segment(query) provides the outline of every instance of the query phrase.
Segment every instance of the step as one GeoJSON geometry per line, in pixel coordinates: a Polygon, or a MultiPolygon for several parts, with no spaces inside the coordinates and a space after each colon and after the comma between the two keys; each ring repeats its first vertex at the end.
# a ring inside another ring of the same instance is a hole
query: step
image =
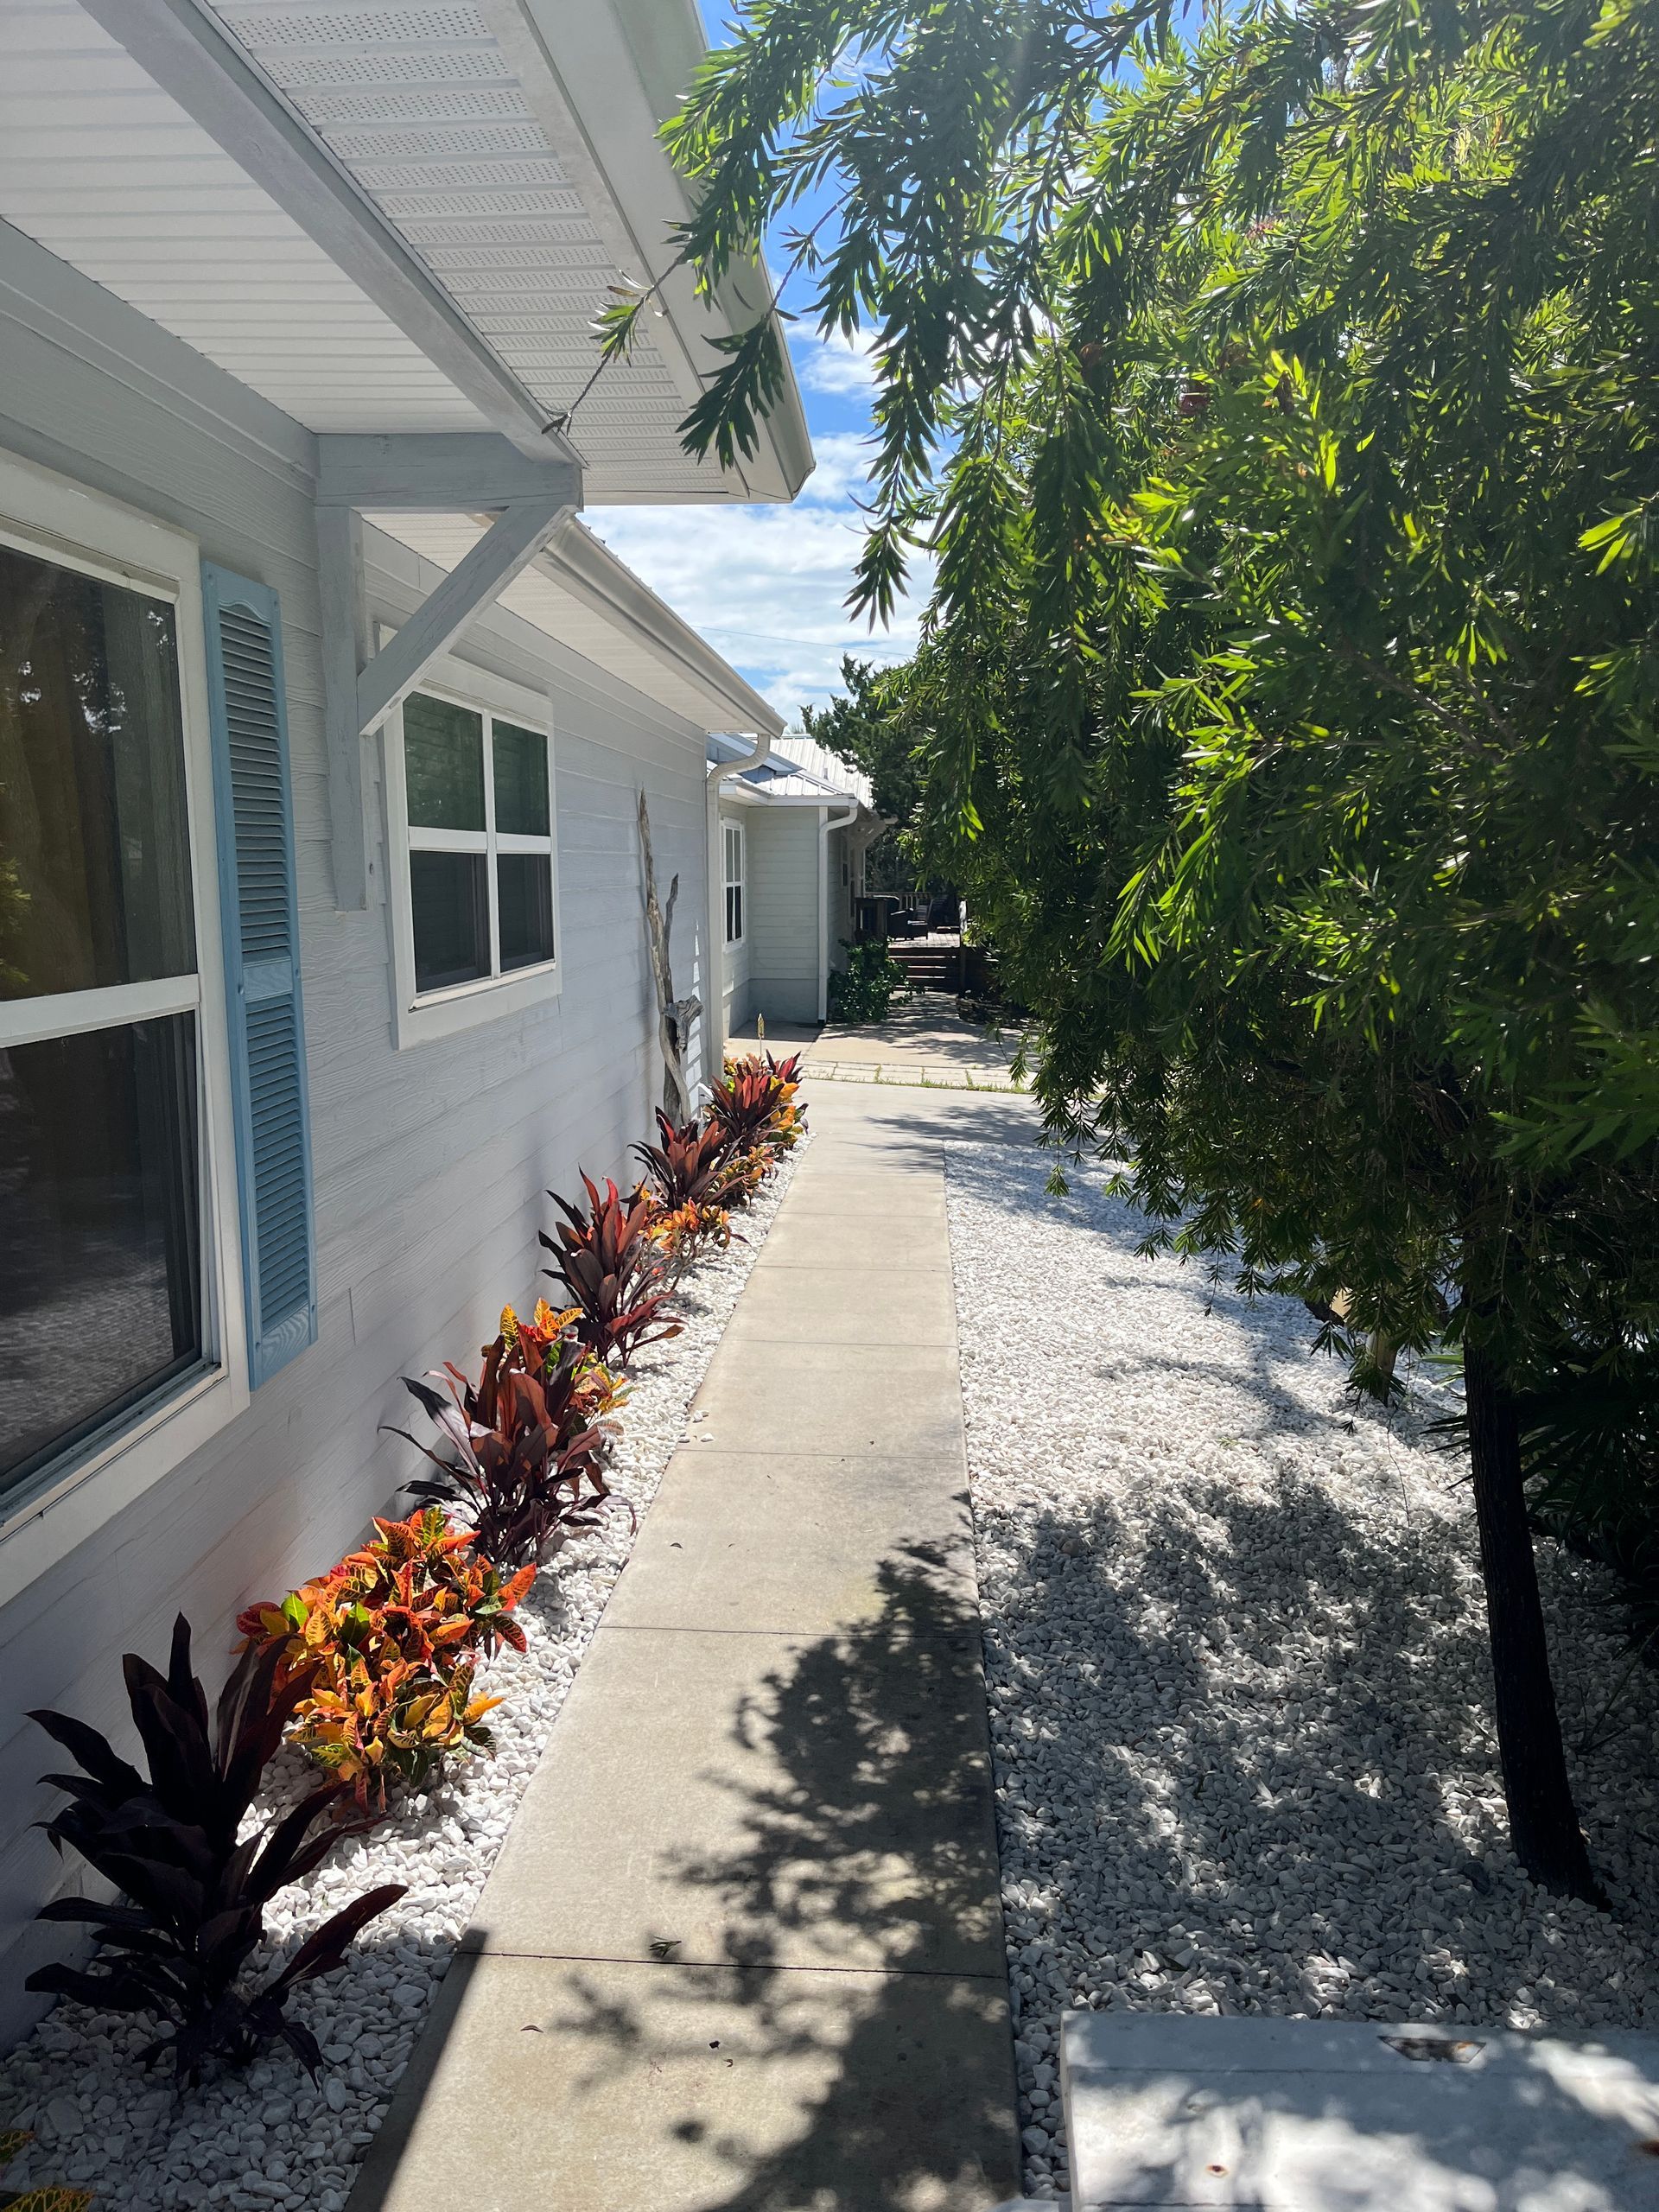
{"type": "Polygon", "coordinates": [[[1516,2212],[1520,2209],[1659,2212],[1659,2035],[1647,2031],[1555,2036],[1450,2025],[1079,2012],[1065,2018],[1061,2037],[1062,2083],[1074,2212],[1120,2212],[1122,2207],[1249,2208],[1254,2212],[1516,2212]]]}

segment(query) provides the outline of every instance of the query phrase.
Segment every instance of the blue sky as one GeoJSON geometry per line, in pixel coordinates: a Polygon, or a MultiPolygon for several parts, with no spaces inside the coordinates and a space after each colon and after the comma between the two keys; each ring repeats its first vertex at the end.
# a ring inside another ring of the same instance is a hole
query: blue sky
{"type": "MultiPolygon", "coordinates": [[[[925,588],[884,631],[853,623],[843,606],[861,532],[856,500],[862,491],[869,423],[868,360],[861,346],[821,341],[809,327],[788,325],[790,346],[817,456],[817,468],[792,506],[590,508],[584,518],[612,549],[793,721],[803,702],[819,703],[837,690],[842,652],[882,662],[905,658],[913,646],[925,588]]],[[[711,40],[723,40],[730,12],[714,0],[702,0],[711,40]]]]}

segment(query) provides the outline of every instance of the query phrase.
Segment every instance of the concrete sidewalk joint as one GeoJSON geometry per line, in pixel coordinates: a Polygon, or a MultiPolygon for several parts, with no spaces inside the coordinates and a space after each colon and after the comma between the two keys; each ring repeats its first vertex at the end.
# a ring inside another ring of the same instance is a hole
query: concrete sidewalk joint
{"type": "MultiPolygon", "coordinates": [[[[670,1465],[353,2197],[349,2212],[407,2212],[454,2200],[475,2212],[988,2212],[1015,2196],[1019,2171],[1012,2046],[943,1170],[949,1127],[875,1085],[840,1091],[806,1154],[695,1402],[686,1439],[670,1465]]],[[[1013,1105],[955,1092],[961,1114],[1007,1112],[1013,1105]]]]}

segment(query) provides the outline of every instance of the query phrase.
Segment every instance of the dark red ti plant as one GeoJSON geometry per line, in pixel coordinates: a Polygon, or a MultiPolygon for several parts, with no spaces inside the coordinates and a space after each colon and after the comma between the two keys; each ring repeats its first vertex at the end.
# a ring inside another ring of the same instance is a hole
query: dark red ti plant
{"type": "Polygon", "coordinates": [[[576,1313],[576,1333],[603,1360],[625,1366],[644,1345],[678,1335],[683,1325],[671,1317],[664,1256],[649,1236],[657,1207],[642,1186],[624,1196],[608,1178],[602,1193],[584,1173],[582,1179],[588,1202],[586,1209],[549,1192],[564,1220],[556,1224],[556,1236],[541,1234],[540,1243],[554,1257],[547,1274],[563,1285],[576,1313]]]}
{"type": "Polygon", "coordinates": [[[761,1153],[776,1157],[794,1146],[804,1130],[804,1115],[793,1103],[798,1088],[799,1055],[777,1061],[770,1053],[728,1063],[721,1079],[713,1085],[709,1110],[711,1122],[722,1132],[734,1155],[761,1153]]]}
{"type": "MultiPolygon", "coordinates": [[[[283,1656],[280,1648],[246,1651],[229,1678],[210,1724],[206,1694],[191,1670],[189,1624],[181,1614],[175,1622],[167,1675],[131,1653],[123,1662],[129,1702],[149,1771],[144,1777],[88,1724],[48,1710],[30,1715],[85,1770],[42,1777],[70,1797],[45,1828],[57,1849],[70,1846],[119,1893],[117,1903],[64,1897],[41,1908],[41,1920],[86,1923],[99,1936],[100,1950],[90,1968],[50,1964],[29,1976],[28,1989],[67,1996],[104,2011],[155,2013],[175,2025],[172,2050],[180,2082],[194,2083],[210,2058],[238,2067],[269,2039],[283,2039],[315,2075],[321,2059],[315,2037],[284,2009],[294,1989],[340,1965],[359,1930],[405,1892],[402,1884],[378,1887],[327,1920],[272,1979],[249,1993],[239,1980],[263,1934],[263,1910],[277,1891],[312,1872],[349,1828],[325,1820],[344,1786],[326,1783],[238,1840],[266,1767],[311,1679],[303,1670],[276,1687],[283,1656]]],[[[142,2054],[149,2063],[167,2046],[161,2037],[142,2054]]]]}
{"type": "Polygon", "coordinates": [[[540,1563],[572,1535],[592,1529],[609,1493],[604,1473],[611,1440],[603,1416],[621,1400],[616,1382],[585,1344],[565,1333],[518,1323],[509,1307],[503,1314],[504,1332],[485,1350],[483,1370],[476,1385],[452,1364],[429,1381],[405,1377],[405,1387],[429,1414],[441,1436],[437,1449],[409,1436],[438,1471],[407,1485],[407,1494],[425,1505],[439,1505],[474,1529],[478,1553],[503,1572],[540,1563]]]}
{"type": "Polygon", "coordinates": [[[632,1147],[645,1168],[645,1185],[664,1210],[674,1211],[690,1203],[710,1208],[724,1204],[735,1173],[729,1141],[720,1125],[692,1120],[677,1125],[659,1108],[656,1113],[659,1143],[638,1142],[632,1147]]]}

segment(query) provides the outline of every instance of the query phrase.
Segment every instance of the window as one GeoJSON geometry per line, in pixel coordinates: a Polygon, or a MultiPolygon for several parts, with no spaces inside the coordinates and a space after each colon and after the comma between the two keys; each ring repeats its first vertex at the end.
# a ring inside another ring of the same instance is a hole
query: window
{"type": "MultiPolygon", "coordinates": [[[[191,543],[37,470],[0,461],[0,1526],[51,1502],[156,1425],[159,1414],[227,1376],[214,1321],[226,1220],[214,1192],[213,1133],[229,1122],[216,904],[198,918],[195,893],[213,840],[202,682],[200,601],[191,543]],[[109,521],[110,550],[70,550],[64,518],[83,529],[100,517],[109,521]]],[[[236,1408],[229,1384],[207,1421],[190,1423],[145,1463],[150,1479],[236,1408]]],[[[9,1544],[0,1598],[16,1584],[18,1553],[9,1544]]],[[[25,1575],[43,1565],[49,1547],[35,1542],[25,1575]]]]}
{"type": "Polygon", "coordinates": [[[725,922],[725,939],[728,944],[740,944],[744,938],[744,831],[741,824],[727,823],[723,827],[725,922]]]}
{"type": "Polygon", "coordinates": [[[535,1002],[557,990],[556,848],[551,741],[545,704],[527,692],[449,664],[474,696],[424,689],[408,696],[389,728],[389,773],[397,865],[398,1033],[400,1044],[441,1035],[535,1002]]]}

